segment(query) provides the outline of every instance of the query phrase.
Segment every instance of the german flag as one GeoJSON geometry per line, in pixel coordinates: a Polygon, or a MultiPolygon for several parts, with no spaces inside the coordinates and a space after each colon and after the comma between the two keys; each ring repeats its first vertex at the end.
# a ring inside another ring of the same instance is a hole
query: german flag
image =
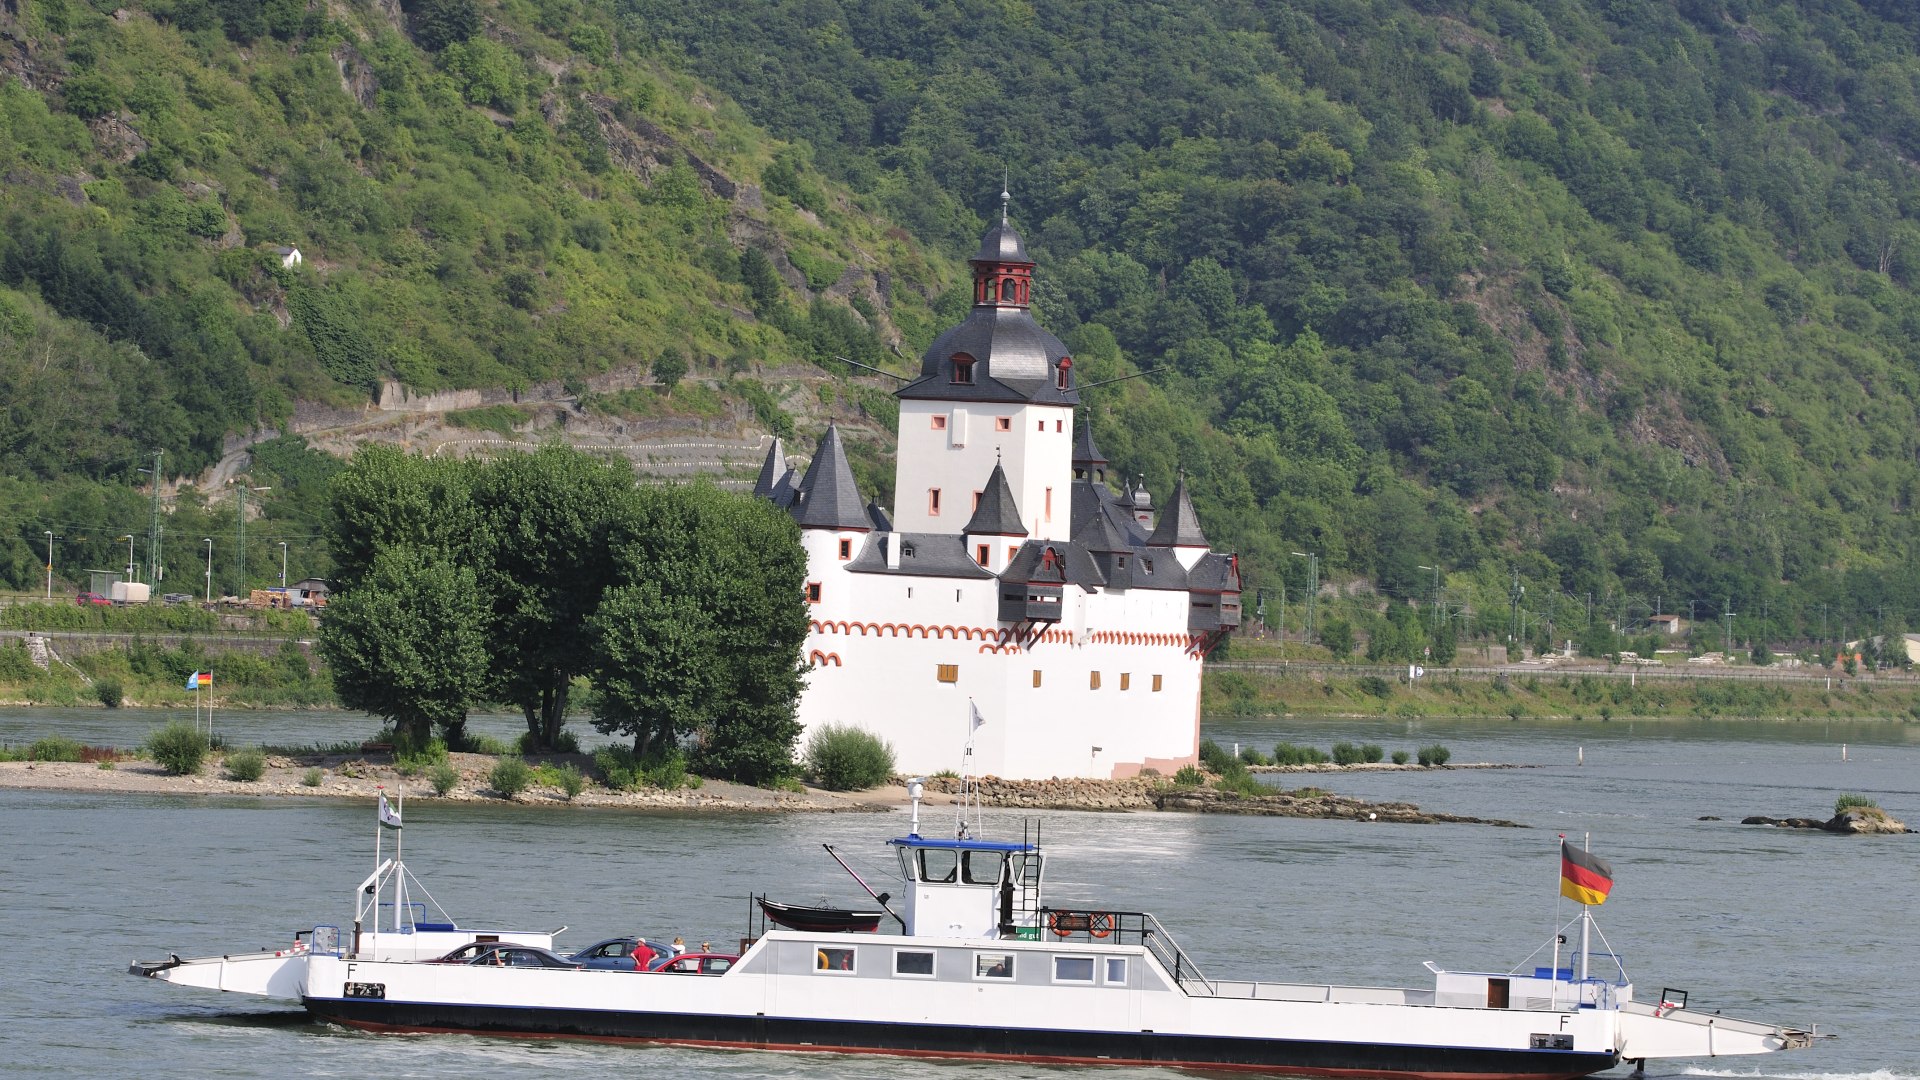
{"type": "Polygon", "coordinates": [[[1609,863],[1587,851],[1572,846],[1562,840],[1562,869],[1561,894],[1584,905],[1594,906],[1604,903],[1612,886],[1612,871],[1609,863]]]}

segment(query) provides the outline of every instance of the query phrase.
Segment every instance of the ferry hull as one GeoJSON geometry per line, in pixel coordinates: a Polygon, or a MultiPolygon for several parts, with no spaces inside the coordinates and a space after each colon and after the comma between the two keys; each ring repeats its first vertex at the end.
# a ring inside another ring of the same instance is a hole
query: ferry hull
{"type": "Polygon", "coordinates": [[[516,1007],[309,997],[303,1003],[315,1017],[366,1031],[419,1033],[460,1033],[526,1038],[561,1038],[789,1051],[856,1053],[1069,1064],[1148,1065],[1315,1077],[1369,1077],[1396,1080],[1572,1080],[1614,1067],[1620,1060],[1614,1053],[1405,1046],[1315,1041],[913,1023],[890,1023],[688,1013],[516,1007]]]}

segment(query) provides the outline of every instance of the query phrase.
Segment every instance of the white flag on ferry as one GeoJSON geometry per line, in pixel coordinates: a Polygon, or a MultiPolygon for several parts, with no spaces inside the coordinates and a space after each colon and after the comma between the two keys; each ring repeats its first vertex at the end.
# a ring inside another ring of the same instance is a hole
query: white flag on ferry
{"type": "Polygon", "coordinates": [[[384,792],[379,796],[378,819],[380,825],[387,828],[397,830],[402,828],[401,814],[392,808],[384,792]]]}

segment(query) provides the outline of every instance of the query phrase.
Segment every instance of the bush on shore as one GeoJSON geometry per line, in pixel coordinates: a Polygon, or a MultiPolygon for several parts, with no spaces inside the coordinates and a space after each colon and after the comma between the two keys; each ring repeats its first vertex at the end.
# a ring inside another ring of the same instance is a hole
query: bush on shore
{"type": "Polygon", "coordinates": [[[458,770],[448,761],[442,760],[429,767],[426,773],[436,795],[445,796],[456,786],[460,778],[458,770]]]}
{"type": "Polygon", "coordinates": [[[500,759],[493,767],[489,774],[489,782],[492,788],[506,798],[511,799],[527,788],[533,779],[533,770],[523,759],[515,756],[508,756],[500,759]]]}
{"type": "Polygon", "coordinates": [[[805,753],[807,768],[816,783],[826,789],[839,791],[868,789],[884,783],[893,773],[895,760],[892,746],[872,733],[856,728],[828,724],[815,729],[809,737],[805,753]]]}
{"type": "Polygon", "coordinates": [[[191,775],[199,772],[210,749],[208,737],[191,724],[175,721],[149,736],[146,748],[156,762],[169,773],[175,775],[191,775]]]}
{"type": "Polygon", "coordinates": [[[1436,744],[1418,749],[1417,756],[1418,764],[1424,767],[1435,767],[1443,765],[1450,759],[1450,751],[1442,745],[1436,744]]]}
{"type": "Polygon", "coordinates": [[[266,758],[264,752],[257,748],[247,748],[227,754],[224,761],[225,770],[231,779],[243,782],[256,782],[265,774],[266,758]]]}
{"type": "Polygon", "coordinates": [[[82,760],[83,748],[77,741],[60,736],[50,736],[36,741],[30,746],[27,757],[32,760],[50,762],[77,762],[82,760]]]}

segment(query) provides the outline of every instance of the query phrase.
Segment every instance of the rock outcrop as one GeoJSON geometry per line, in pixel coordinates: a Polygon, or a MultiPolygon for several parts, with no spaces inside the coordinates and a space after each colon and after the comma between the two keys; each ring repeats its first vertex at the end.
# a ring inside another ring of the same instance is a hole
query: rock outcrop
{"type": "Polygon", "coordinates": [[[1409,803],[1368,803],[1361,800],[1329,794],[1302,795],[1285,793],[1252,796],[1206,788],[1167,788],[1155,791],[1153,796],[1155,808],[1168,811],[1341,819],[1415,824],[1458,823],[1514,828],[1526,827],[1511,821],[1426,812],[1409,803]]]}
{"type": "Polygon", "coordinates": [[[1902,823],[1894,819],[1878,808],[1851,808],[1826,820],[1806,818],[1775,818],[1757,815],[1743,818],[1741,824],[1825,831],[1848,835],[1887,834],[1904,834],[1911,831],[1902,823]]]}

